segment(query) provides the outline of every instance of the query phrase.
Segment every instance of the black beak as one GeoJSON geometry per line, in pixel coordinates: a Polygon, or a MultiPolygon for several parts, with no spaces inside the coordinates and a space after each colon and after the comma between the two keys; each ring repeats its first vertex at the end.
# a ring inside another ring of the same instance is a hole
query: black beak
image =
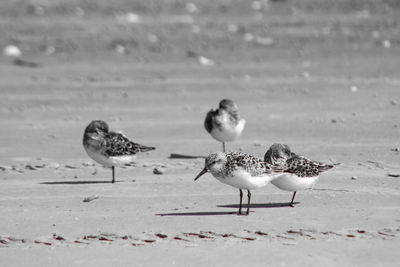
{"type": "Polygon", "coordinates": [[[194,180],[195,181],[201,176],[207,172],[208,172],[207,168],[204,168],[196,177],[194,180]]]}

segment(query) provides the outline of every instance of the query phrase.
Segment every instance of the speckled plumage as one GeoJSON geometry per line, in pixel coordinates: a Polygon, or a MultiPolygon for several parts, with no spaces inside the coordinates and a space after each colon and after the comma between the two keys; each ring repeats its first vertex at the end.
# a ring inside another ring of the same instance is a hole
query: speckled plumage
{"type": "MultiPolygon", "coordinates": [[[[252,176],[259,176],[265,174],[272,174],[273,172],[272,166],[268,164],[260,159],[248,154],[240,152],[230,152],[226,154],[227,158],[226,171],[226,175],[239,168],[243,168],[246,171],[252,176]]],[[[275,170],[279,170],[276,167],[275,170]]]]}
{"type": "Polygon", "coordinates": [[[133,155],[138,153],[139,152],[144,152],[156,149],[153,147],[149,147],[135,143],[127,138],[126,136],[120,133],[112,132],[108,132],[104,137],[105,148],[104,153],[108,156],[114,156],[133,155]]]}
{"type": "MultiPolygon", "coordinates": [[[[240,152],[231,152],[229,153],[217,152],[209,155],[205,161],[205,168],[196,176],[195,180],[207,172],[211,172],[214,177],[221,182],[232,186],[239,189],[240,193],[240,205],[238,214],[241,215],[242,199],[242,189],[246,189],[248,192],[248,205],[249,205],[251,194],[249,190],[260,188],[267,185],[277,175],[281,174],[281,169],[278,167],[272,166],[265,162],[251,155],[240,152]]],[[[246,215],[249,213],[249,206],[248,207],[246,215]]]]}
{"type": "Polygon", "coordinates": [[[291,173],[296,175],[300,177],[310,177],[317,176],[321,173],[330,169],[333,168],[333,165],[328,165],[320,162],[314,161],[302,156],[297,155],[291,151],[289,147],[285,144],[280,144],[274,143],[269,149],[266,153],[264,157],[264,161],[282,169],[287,173],[291,173]]]}
{"type": "Polygon", "coordinates": [[[300,177],[312,177],[317,176],[321,173],[330,169],[333,168],[333,165],[328,165],[320,162],[314,161],[313,161],[302,156],[294,155],[291,156],[291,157],[287,159],[283,167],[285,170],[285,172],[294,174],[300,177]]]}
{"type": "Polygon", "coordinates": [[[319,174],[333,168],[333,165],[330,165],[311,160],[293,153],[287,145],[274,143],[269,149],[264,156],[264,161],[274,166],[282,169],[284,173],[271,181],[272,184],[283,190],[294,192],[290,205],[293,206],[293,202],[297,191],[309,188],[312,188],[319,178],[319,174]]]}
{"type": "Polygon", "coordinates": [[[139,152],[143,152],[156,149],[153,147],[148,147],[133,142],[123,134],[111,131],[109,131],[109,128],[106,122],[99,120],[94,120],[86,127],[83,138],[83,145],[88,155],[97,162],[107,167],[111,167],[113,170],[113,183],[114,181],[114,167],[120,165],[127,163],[133,160],[135,155],[139,152]]]}

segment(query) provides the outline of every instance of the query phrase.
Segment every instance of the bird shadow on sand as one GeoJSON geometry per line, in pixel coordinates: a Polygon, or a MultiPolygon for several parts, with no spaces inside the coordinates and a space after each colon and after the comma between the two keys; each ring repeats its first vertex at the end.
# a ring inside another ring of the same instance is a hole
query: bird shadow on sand
{"type": "Polygon", "coordinates": [[[169,213],[155,214],[158,216],[208,216],[227,215],[237,215],[237,212],[233,211],[229,212],[191,212],[173,213],[169,213]]]}
{"type": "MultiPolygon", "coordinates": [[[[250,204],[249,208],[273,208],[288,207],[292,207],[290,202],[287,202],[283,203],[262,203],[250,204]]],[[[229,204],[225,205],[217,205],[217,207],[228,208],[239,208],[239,204],[229,204]]],[[[300,204],[300,202],[293,202],[292,205],[300,204]]],[[[242,205],[242,208],[247,208],[247,205],[243,204],[245,205],[242,205]]]]}
{"type": "MultiPolygon", "coordinates": [[[[57,181],[53,182],[43,182],[39,184],[54,185],[73,185],[90,184],[112,184],[112,182],[110,181],[57,181]]],[[[115,181],[115,183],[118,183],[120,181],[115,181]]]]}

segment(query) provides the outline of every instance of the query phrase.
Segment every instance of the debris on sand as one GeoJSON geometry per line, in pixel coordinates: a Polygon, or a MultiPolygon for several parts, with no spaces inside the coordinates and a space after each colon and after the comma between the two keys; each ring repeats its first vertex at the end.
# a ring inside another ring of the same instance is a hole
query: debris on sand
{"type": "Polygon", "coordinates": [[[213,60],[203,56],[200,56],[197,52],[191,51],[190,50],[186,52],[186,56],[189,58],[196,58],[199,64],[206,66],[211,66],[215,65],[215,62],[213,60]]]}
{"type": "Polygon", "coordinates": [[[134,24],[141,23],[142,21],[141,17],[137,14],[130,12],[126,13],[120,13],[116,15],[116,19],[119,23],[123,24],[126,23],[130,23],[134,24]]]}
{"type": "Polygon", "coordinates": [[[400,148],[398,147],[394,148],[392,148],[391,151],[398,152],[400,152],[400,148]]]}
{"type": "Polygon", "coordinates": [[[357,92],[358,90],[359,89],[355,86],[351,86],[351,92],[357,92]]]}
{"type": "Polygon", "coordinates": [[[3,171],[12,170],[12,167],[4,165],[0,165],[0,171],[3,171]]]}
{"type": "Polygon", "coordinates": [[[83,202],[90,202],[94,200],[99,198],[99,196],[97,195],[91,195],[91,196],[84,198],[83,202]]]}
{"type": "Polygon", "coordinates": [[[353,180],[357,180],[359,178],[356,176],[352,176],[351,179],[353,180]]]}
{"type": "Polygon", "coordinates": [[[391,177],[395,177],[396,178],[400,177],[400,173],[389,173],[388,176],[391,177]]]}
{"type": "Polygon", "coordinates": [[[197,58],[199,56],[198,53],[197,53],[193,51],[189,50],[186,52],[186,56],[190,58],[197,58]]]}
{"type": "Polygon", "coordinates": [[[24,60],[19,58],[15,58],[17,59],[14,59],[13,64],[17,66],[27,67],[34,68],[39,67],[39,64],[35,62],[29,61],[24,60]]]}
{"type": "Polygon", "coordinates": [[[393,100],[395,99],[391,100],[390,104],[391,102],[391,105],[396,106],[398,104],[397,100],[393,100]]]}
{"type": "Polygon", "coordinates": [[[10,57],[12,57],[16,58],[22,56],[22,52],[21,51],[17,46],[13,45],[8,45],[3,48],[3,55],[10,57]]]}
{"type": "Polygon", "coordinates": [[[27,164],[26,166],[25,164],[25,169],[30,170],[37,170],[35,167],[29,164],[27,164]]]}
{"type": "Polygon", "coordinates": [[[153,169],[153,174],[160,175],[164,174],[165,171],[162,169],[156,167],[156,168],[153,169]]]}
{"type": "Polygon", "coordinates": [[[64,165],[65,168],[72,169],[79,169],[79,167],[71,165],[65,164],[67,165],[64,165]]]}
{"type": "Polygon", "coordinates": [[[198,58],[198,62],[202,65],[207,66],[211,66],[215,65],[215,62],[211,59],[207,58],[203,56],[199,56],[198,58]]]}

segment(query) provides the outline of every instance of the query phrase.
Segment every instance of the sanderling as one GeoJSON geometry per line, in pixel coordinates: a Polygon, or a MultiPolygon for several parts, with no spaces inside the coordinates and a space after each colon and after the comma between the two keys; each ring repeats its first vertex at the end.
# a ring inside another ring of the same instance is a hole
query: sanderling
{"type": "Polygon", "coordinates": [[[242,118],[240,116],[239,110],[236,104],[232,101],[227,99],[223,99],[219,104],[219,109],[212,109],[207,113],[204,124],[206,131],[210,133],[212,137],[221,142],[223,146],[223,152],[225,152],[225,142],[233,141],[238,138],[241,134],[244,128],[245,124],[245,120],[242,118]]]}
{"type": "Polygon", "coordinates": [[[271,181],[272,184],[283,190],[294,192],[290,204],[293,208],[293,202],[297,191],[310,188],[313,188],[319,177],[319,174],[332,168],[333,166],[308,159],[302,156],[297,155],[291,151],[287,145],[274,143],[269,149],[264,156],[264,161],[276,167],[284,170],[284,173],[279,176],[275,179],[271,181]]]}
{"type": "Polygon", "coordinates": [[[251,194],[250,190],[260,188],[267,185],[276,175],[280,175],[281,173],[280,169],[273,167],[259,159],[250,155],[240,152],[231,152],[229,153],[217,152],[209,155],[205,160],[205,168],[196,176],[195,181],[204,174],[209,171],[215,178],[221,182],[232,186],[239,189],[240,195],[240,201],[238,215],[248,215],[249,213],[251,194]],[[242,204],[242,200],[243,194],[242,189],[246,189],[248,193],[248,202],[246,214],[241,214],[242,204]]]}
{"type": "Polygon", "coordinates": [[[139,152],[144,152],[156,149],[155,148],[141,145],[133,142],[124,135],[120,133],[110,131],[107,123],[101,120],[94,120],[86,127],[83,138],[83,145],[88,155],[97,162],[107,167],[112,167],[112,184],[115,180],[114,176],[115,170],[115,166],[119,166],[131,162],[135,159],[135,155],[139,152]]]}

